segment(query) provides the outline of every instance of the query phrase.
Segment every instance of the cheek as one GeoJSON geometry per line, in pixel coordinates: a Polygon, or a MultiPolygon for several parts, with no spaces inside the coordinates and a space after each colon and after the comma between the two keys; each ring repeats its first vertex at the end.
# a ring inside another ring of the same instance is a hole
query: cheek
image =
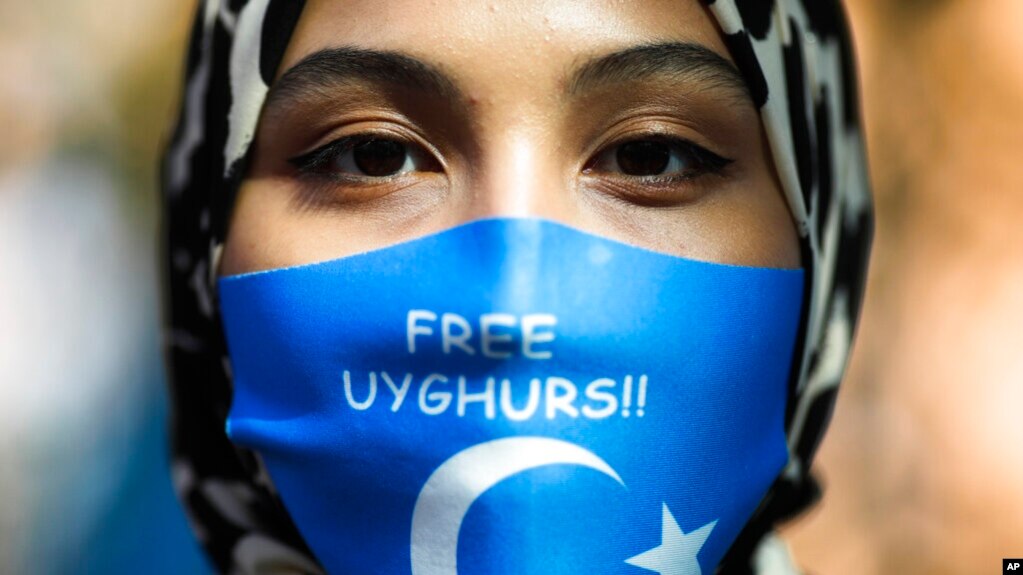
{"type": "Polygon", "coordinates": [[[218,276],[229,276],[252,271],[260,269],[258,263],[263,258],[258,254],[264,250],[264,244],[258,240],[261,231],[256,224],[256,219],[251,216],[259,210],[254,204],[251,186],[243,183],[236,196],[236,200],[232,212],[228,233],[217,272],[218,276]]]}
{"type": "Polygon", "coordinates": [[[577,226],[592,233],[619,240],[632,245],[678,256],[702,261],[744,266],[790,269],[797,269],[801,266],[798,236],[791,215],[779,189],[768,180],[764,182],[737,182],[721,188],[692,204],[670,209],[625,208],[619,203],[599,200],[588,203],[577,221],[577,226]]]}
{"type": "Polygon", "coordinates": [[[376,201],[344,207],[320,206],[303,199],[302,185],[287,177],[258,176],[244,181],[238,193],[218,273],[222,276],[281,268],[320,262],[364,252],[405,241],[449,228],[465,220],[441,187],[423,185],[406,191],[393,193],[376,201]]]}
{"type": "Polygon", "coordinates": [[[708,228],[714,230],[713,237],[707,237],[708,257],[699,259],[744,265],[790,269],[798,269],[802,265],[798,232],[775,168],[765,133],[760,129],[759,150],[752,155],[747,174],[741,177],[723,194],[714,214],[707,216],[708,228]]]}
{"type": "Polygon", "coordinates": [[[763,155],[759,158],[749,176],[733,183],[718,196],[718,200],[706,213],[700,228],[705,230],[698,248],[705,253],[696,257],[703,260],[751,266],[792,269],[801,268],[800,244],[797,229],[765,143],[763,155]]]}
{"type": "Polygon", "coordinates": [[[287,266],[296,263],[293,252],[302,250],[301,242],[296,242],[288,215],[287,196],[278,189],[281,184],[276,185],[269,180],[244,181],[239,190],[233,210],[228,234],[218,272],[222,276],[226,276],[287,266]]]}
{"type": "Polygon", "coordinates": [[[756,183],[737,195],[740,199],[736,205],[731,205],[713,220],[716,231],[711,250],[717,252],[709,259],[733,264],[775,268],[796,269],[801,267],[799,243],[796,227],[779,186],[769,180],[756,183]]]}

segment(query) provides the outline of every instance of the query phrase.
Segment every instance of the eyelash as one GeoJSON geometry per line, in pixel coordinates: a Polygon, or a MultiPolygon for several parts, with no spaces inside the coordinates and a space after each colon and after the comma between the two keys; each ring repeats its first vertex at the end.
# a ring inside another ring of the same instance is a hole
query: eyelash
{"type": "Polygon", "coordinates": [[[335,179],[350,183],[363,183],[378,182],[394,178],[404,174],[397,174],[386,176],[372,176],[341,172],[331,169],[331,164],[353,150],[360,145],[375,141],[395,142],[403,146],[407,154],[419,156],[428,163],[437,163],[431,154],[410,140],[390,134],[380,134],[372,132],[366,132],[340,138],[304,154],[289,159],[288,162],[294,166],[302,176],[335,179]]]}
{"type": "MultiPolygon", "coordinates": [[[[640,134],[611,143],[598,151],[585,165],[583,173],[589,175],[609,175],[620,180],[642,185],[667,185],[691,182],[705,175],[721,174],[734,160],[721,156],[687,139],[672,137],[659,134],[640,134]],[[628,144],[650,142],[669,146],[670,153],[682,152],[695,166],[675,173],[648,175],[635,175],[598,169],[597,165],[610,154],[628,144]]],[[[439,162],[420,145],[392,134],[379,134],[368,132],[340,138],[311,151],[287,160],[305,177],[328,178],[354,184],[361,183],[378,183],[402,176],[405,172],[382,176],[372,176],[341,172],[331,169],[331,164],[360,145],[377,140],[395,141],[405,147],[405,154],[420,156],[413,161],[425,160],[439,170],[439,162]]]]}
{"type": "Polygon", "coordinates": [[[603,148],[588,161],[582,173],[589,174],[610,174],[618,178],[641,184],[666,184],[690,182],[706,175],[721,174],[734,160],[719,155],[687,139],[668,136],[659,133],[646,135],[641,134],[617,141],[603,148]],[[636,143],[655,143],[668,146],[670,154],[681,151],[695,166],[675,173],[648,175],[632,175],[619,172],[608,172],[600,170],[595,166],[613,152],[620,151],[623,146],[636,143]]]}

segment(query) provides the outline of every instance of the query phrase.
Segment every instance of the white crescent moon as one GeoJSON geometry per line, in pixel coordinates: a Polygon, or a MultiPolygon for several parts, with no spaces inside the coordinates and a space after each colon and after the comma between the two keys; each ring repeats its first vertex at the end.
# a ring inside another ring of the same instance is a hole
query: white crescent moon
{"type": "Polygon", "coordinates": [[[501,481],[524,470],[555,464],[571,464],[583,466],[602,472],[624,486],[624,482],[606,462],[592,452],[569,442],[543,437],[514,437],[490,441],[472,446],[452,456],[433,472],[421,489],[413,511],[411,537],[411,565],[413,575],[457,575],[457,550],[459,531],[464,518],[473,502],[486,491],[501,481]]]}

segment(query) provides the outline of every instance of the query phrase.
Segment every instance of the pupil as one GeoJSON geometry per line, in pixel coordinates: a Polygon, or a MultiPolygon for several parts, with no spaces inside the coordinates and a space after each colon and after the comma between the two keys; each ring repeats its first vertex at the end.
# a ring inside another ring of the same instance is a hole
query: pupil
{"type": "Polygon", "coordinates": [[[392,175],[399,171],[405,163],[406,155],[406,150],[404,145],[398,142],[390,140],[371,140],[357,145],[353,149],[353,158],[356,165],[363,173],[369,176],[380,177],[392,175]]]}
{"type": "Polygon", "coordinates": [[[616,158],[619,166],[625,174],[636,176],[660,175],[667,167],[670,159],[670,149],[668,145],[662,143],[649,141],[639,141],[622,144],[617,151],[616,158]]]}

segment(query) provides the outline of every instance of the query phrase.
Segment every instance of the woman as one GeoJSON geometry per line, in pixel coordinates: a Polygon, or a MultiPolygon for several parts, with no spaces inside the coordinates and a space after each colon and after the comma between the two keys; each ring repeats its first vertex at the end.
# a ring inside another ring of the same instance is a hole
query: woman
{"type": "Polygon", "coordinates": [[[165,159],[169,362],[175,409],[175,481],[200,538],[220,570],[246,573],[663,572],[794,572],[771,528],[811,504],[818,492],[808,470],[842,375],[860,302],[872,221],[847,33],[840,8],[832,3],[721,1],[445,3],[389,2],[252,0],[201,4],[190,49],[183,110],[165,159]]]}

